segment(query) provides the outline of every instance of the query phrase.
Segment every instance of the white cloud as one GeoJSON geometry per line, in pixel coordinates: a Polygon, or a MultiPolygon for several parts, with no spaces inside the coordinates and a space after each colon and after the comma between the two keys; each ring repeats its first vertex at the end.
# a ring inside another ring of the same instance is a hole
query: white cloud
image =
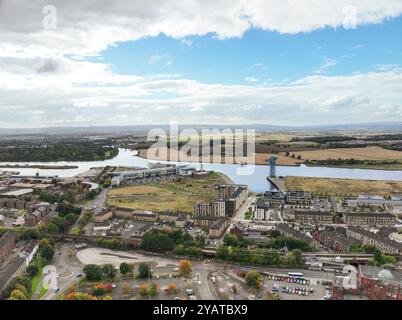
{"type": "Polygon", "coordinates": [[[249,28],[257,28],[284,33],[292,33],[307,32],[326,27],[337,28],[343,26],[349,12],[345,8],[355,7],[357,25],[380,23],[386,19],[399,16],[402,12],[402,2],[398,0],[340,0],[336,1],[300,0],[296,2],[292,0],[221,0],[213,1],[193,0],[185,1],[167,0],[162,2],[156,0],[138,1],[115,1],[102,4],[95,0],[81,1],[77,0],[63,1],[59,0],[51,1],[57,10],[57,28],[53,30],[44,30],[42,22],[45,17],[41,10],[49,4],[49,0],[3,0],[1,4],[0,17],[0,51],[9,54],[18,50],[49,54],[70,54],[79,56],[99,53],[110,45],[114,45],[119,42],[155,36],[161,33],[179,39],[194,35],[205,35],[213,32],[220,39],[242,36],[249,28]]]}
{"type": "Polygon", "coordinates": [[[319,74],[323,73],[328,69],[336,65],[336,60],[330,58],[326,58],[324,64],[323,64],[315,70],[314,71],[315,74],[319,74]]]}
{"type": "Polygon", "coordinates": [[[250,82],[259,82],[259,79],[253,77],[247,76],[249,77],[245,77],[244,80],[250,82]]]}
{"type": "MultiPolygon", "coordinates": [[[[13,127],[72,125],[162,123],[179,118],[186,123],[216,123],[229,122],[246,123],[309,124],[338,121],[352,122],[370,120],[393,120],[402,117],[401,71],[397,69],[378,67],[378,72],[341,77],[318,76],[336,62],[329,59],[317,70],[315,76],[305,78],[293,83],[269,83],[269,86],[208,84],[186,78],[177,74],[157,74],[146,76],[123,75],[113,72],[111,66],[100,61],[102,51],[121,42],[156,36],[162,33],[179,40],[183,45],[191,45],[187,37],[213,33],[219,39],[241,37],[248,29],[255,28],[283,33],[307,32],[326,27],[339,28],[345,23],[345,6],[355,5],[357,25],[380,23],[386,19],[398,16],[402,13],[402,0],[341,0],[334,2],[311,0],[256,0],[178,1],[174,0],[116,1],[3,0],[0,5],[0,126],[13,127]],[[44,30],[42,8],[50,2],[56,6],[58,15],[57,28],[53,30],[44,30]],[[84,60],[90,55],[97,63],[84,60]]],[[[149,57],[149,63],[170,65],[173,59],[166,53],[159,53],[149,57]]],[[[247,77],[245,81],[256,82],[257,78],[247,77]]],[[[264,69],[265,65],[258,63],[254,66],[264,69]]]]}
{"type": "Polygon", "coordinates": [[[165,53],[163,54],[159,54],[151,55],[149,59],[149,63],[151,64],[162,63],[169,66],[172,65],[172,60],[170,55],[165,53]]]}
{"type": "Polygon", "coordinates": [[[394,70],[399,68],[401,67],[397,64],[378,64],[375,66],[377,70],[382,71],[389,71],[394,70]]]}

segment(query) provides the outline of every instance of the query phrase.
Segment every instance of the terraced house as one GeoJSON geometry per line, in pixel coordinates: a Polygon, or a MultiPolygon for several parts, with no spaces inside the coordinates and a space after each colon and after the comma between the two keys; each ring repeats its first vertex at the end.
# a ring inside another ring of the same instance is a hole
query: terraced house
{"type": "Polygon", "coordinates": [[[349,226],[346,232],[347,237],[350,237],[356,239],[366,245],[372,245],[379,249],[382,253],[395,255],[402,254],[402,244],[391,240],[383,236],[378,233],[371,232],[362,228],[353,226],[349,226]]]}

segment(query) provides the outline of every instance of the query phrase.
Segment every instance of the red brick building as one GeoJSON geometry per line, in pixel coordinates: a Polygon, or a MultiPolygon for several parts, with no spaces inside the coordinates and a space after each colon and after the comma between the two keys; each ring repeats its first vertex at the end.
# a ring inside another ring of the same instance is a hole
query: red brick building
{"type": "Polygon", "coordinates": [[[360,266],[358,274],[358,280],[359,286],[363,295],[367,296],[371,300],[402,300],[402,293],[401,289],[402,283],[402,274],[398,272],[391,271],[384,269],[376,267],[366,266],[360,266]]]}
{"type": "Polygon", "coordinates": [[[402,293],[401,289],[402,285],[402,273],[372,266],[361,265],[357,271],[357,278],[356,280],[357,288],[353,289],[345,289],[343,285],[343,276],[337,276],[334,278],[333,295],[333,300],[342,300],[345,295],[353,297],[365,297],[371,300],[402,300],[402,293]]]}
{"type": "Polygon", "coordinates": [[[0,263],[4,262],[7,256],[11,253],[14,248],[16,244],[16,238],[15,234],[10,231],[7,231],[0,239],[0,263]]]}

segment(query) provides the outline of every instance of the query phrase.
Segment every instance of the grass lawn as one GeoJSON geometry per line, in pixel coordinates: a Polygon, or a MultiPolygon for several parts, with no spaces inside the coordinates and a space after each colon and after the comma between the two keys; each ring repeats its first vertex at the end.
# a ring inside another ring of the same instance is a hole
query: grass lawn
{"type": "Polygon", "coordinates": [[[252,217],[252,213],[250,212],[246,212],[245,215],[245,219],[250,220],[252,217]]]}
{"type": "Polygon", "coordinates": [[[39,272],[36,276],[32,278],[31,285],[31,294],[33,295],[35,292],[37,288],[42,277],[43,271],[44,266],[41,266],[39,272]]]}
{"type": "Polygon", "coordinates": [[[45,289],[42,285],[42,287],[39,294],[38,299],[39,299],[45,295],[47,293],[48,289],[45,289]]]}
{"type": "Polygon", "coordinates": [[[402,182],[394,181],[382,181],[366,180],[344,179],[315,178],[303,177],[294,177],[290,176],[285,178],[285,185],[287,190],[303,190],[309,192],[314,192],[334,194],[351,194],[355,195],[362,194],[374,194],[383,195],[398,194],[402,193],[402,182]]]}
{"type": "Polygon", "coordinates": [[[202,179],[182,178],[176,181],[167,181],[160,184],[137,186],[113,189],[109,191],[107,204],[113,206],[141,210],[148,210],[157,212],[166,211],[181,211],[191,213],[194,205],[203,202],[211,201],[214,197],[213,192],[213,185],[225,183],[220,175],[212,172],[210,175],[202,179]]]}

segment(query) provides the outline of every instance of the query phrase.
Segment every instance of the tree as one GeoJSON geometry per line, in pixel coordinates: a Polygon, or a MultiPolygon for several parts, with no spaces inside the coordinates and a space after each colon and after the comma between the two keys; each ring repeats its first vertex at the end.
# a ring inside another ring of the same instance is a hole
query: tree
{"type": "Polygon", "coordinates": [[[10,295],[10,299],[13,300],[27,300],[27,298],[25,294],[21,291],[17,289],[16,289],[12,291],[10,295]]]}
{"type": "Polygon", "coordinates": [[[21,275],[20,275],[11,279],[8,283],[3,293],[4,293],[4,296],[10,296],[11,292],[15,289],[16,289],[18,285],[20,285],[24,287],[28,293],[28,295],[29,295],[31,288],[31,281],[28,277],[21,275]]]}
{"type": "Polygon", "coordinates": [[[120,265],[119,269],[121,274],[125,275],[132,272],[133,271],[133,267],[127,263],[126,262],[122,262],[120,265]]]}
{"type": "Polygon", "coordinates": [[[112,279],[116,276],[117,272],[117,271],[112,264],[106,264],[102,266],[102,271],[106,278],[112,279]]]}
{"type": "Polygon", "coordinates": [[[192,270],[192,265],[190,261],[188,260],[180,260],[179,265],[179,271],[182,276],[187,277],[191,274],[192,270]]]}
{"type": "Polygon", "coordinates": [[[150,290],[149,288],[149,293],[147,293],[151,296],[156,296],[158,293],[158,288],[157,284],[153,282],[151,285],[150,290]]]}
{"type": "Polygon", "coordinates": [[[97,296],[97,297],[105,295],[106,291],[106,289],[104,285],[105,284],[101,284],[94,286],[91,293],[93,294],[91,295],[97,296]]]}
{"type": "Polygon", "coordinates": [[[171,251],[174,249],[175,245],[174,241],[166,234],[158,231],[153,231],[148,233],[143,237],[140,245],[141,249],[153,252],[162,253],[166,252],[171,251]]]}
{"type": "Polygon", "coordinates": [[[145,283],[139,286],[139,291],[142,296],[147,296],[149,293],[149,288],[147,284],[145,283]]]}
{"type": "Polygon", "coordinates": [[[295,265],[301,265],[303,264],[302,251],[300,249],[296,249],[292,251],[292,255],[294,262],[295,265]]]}
{"type": "Polygon", "coordinates": [[[28,266],[26,272],[27,270],[28,275],[32,277],[36,276],[39,272],[39,267],[37,263],[35,262],[31,262],[28,266]]]}
{"type": "Polygon", "coordinates": [[[51,244],[49,240],[45,238],[42,238],[39,243],[39,248],[41,248],[47,245],[50,245],[51,244]]]}
{"type": "Polygon", "coordinates": [[[252,270],[248,272],[247,273],[245,278],[246,280],[247,286],[256,290],[258,290],[262,288],[263,282],[263,278],[261,274],[258,271],[252,270]]]}
{"type": "Polygon", "coordinates": [[[40,238],[40,234],[39,234],[38,230],[37,230],[33,228],[27,228],[29,229],[25,229],[21,234],[19,238],[22,240],[35,240],[40,238]]]}
{"type": "Polygon", "coordinates": [[[126,296],[130,295],[132,289],[130,285],[127,283],[123,285],[122,290],[123,295],[126,296]]]}
{"type": "Polygon", "coordinates": [[[138,277],[141,278],[147,278],[152,276],[151,273],[150,268],[148,264],[143,262],[144,263],[140,263],[138,271],[139,271],[139,273],[138,277]]]}
{"type": "Polygon", "coordinates": [[[271,238],[277,238],[281,236],[280,231],[276,229],[272,230],[270,234],[271,238]]]}
{"type": "Polygon", "coordinates": [[[71,213],[65,216],[65,221],[66,221],[68,225],[73,225],[76,221],[78,217],[75,214],[71,213]]]}
{"type": "Polygon", "coordinates": [[[45,232],[51,234],[57,234],[59,232],[59,228],[56,224],[52,223],[49,223],[45,228],[45,232]]]}
{"type": "Polygon", "coordinates": [[[86,265],[83,270],[85,274],[86,279],[89,281],[99,281],[102,279],[103,275],[102,269],[100,266],[92,264],[88,264],[90,265],[86,265]]]}
{"type": "Polygon", "coordinates": [[[91,295],[87,293],[75,292],[71,292],[64,296],[64,300],[97,300],[97,298],[96,297],[91,295]]]}
{"type": "Polygon", "coordinates": [[[174,283],[170,284],[169,284],[165,290],[168,295],[172,295],[177,293],[177,285],[174,283]]]}
{"type": "Polygon", "coordinates": [[[52,260],[55,252],[51,245],[46,245],[42,247],[39,252],[40,256],[46,260],[49,264],[52,260]]]}
{"type": "Polygon", "coordinates": [[[15,287],[15,289],[20,290],[27,298],[29,294],[28,292],[28,289],[26,288],[21,284],[17,284],[15,287]]]}

